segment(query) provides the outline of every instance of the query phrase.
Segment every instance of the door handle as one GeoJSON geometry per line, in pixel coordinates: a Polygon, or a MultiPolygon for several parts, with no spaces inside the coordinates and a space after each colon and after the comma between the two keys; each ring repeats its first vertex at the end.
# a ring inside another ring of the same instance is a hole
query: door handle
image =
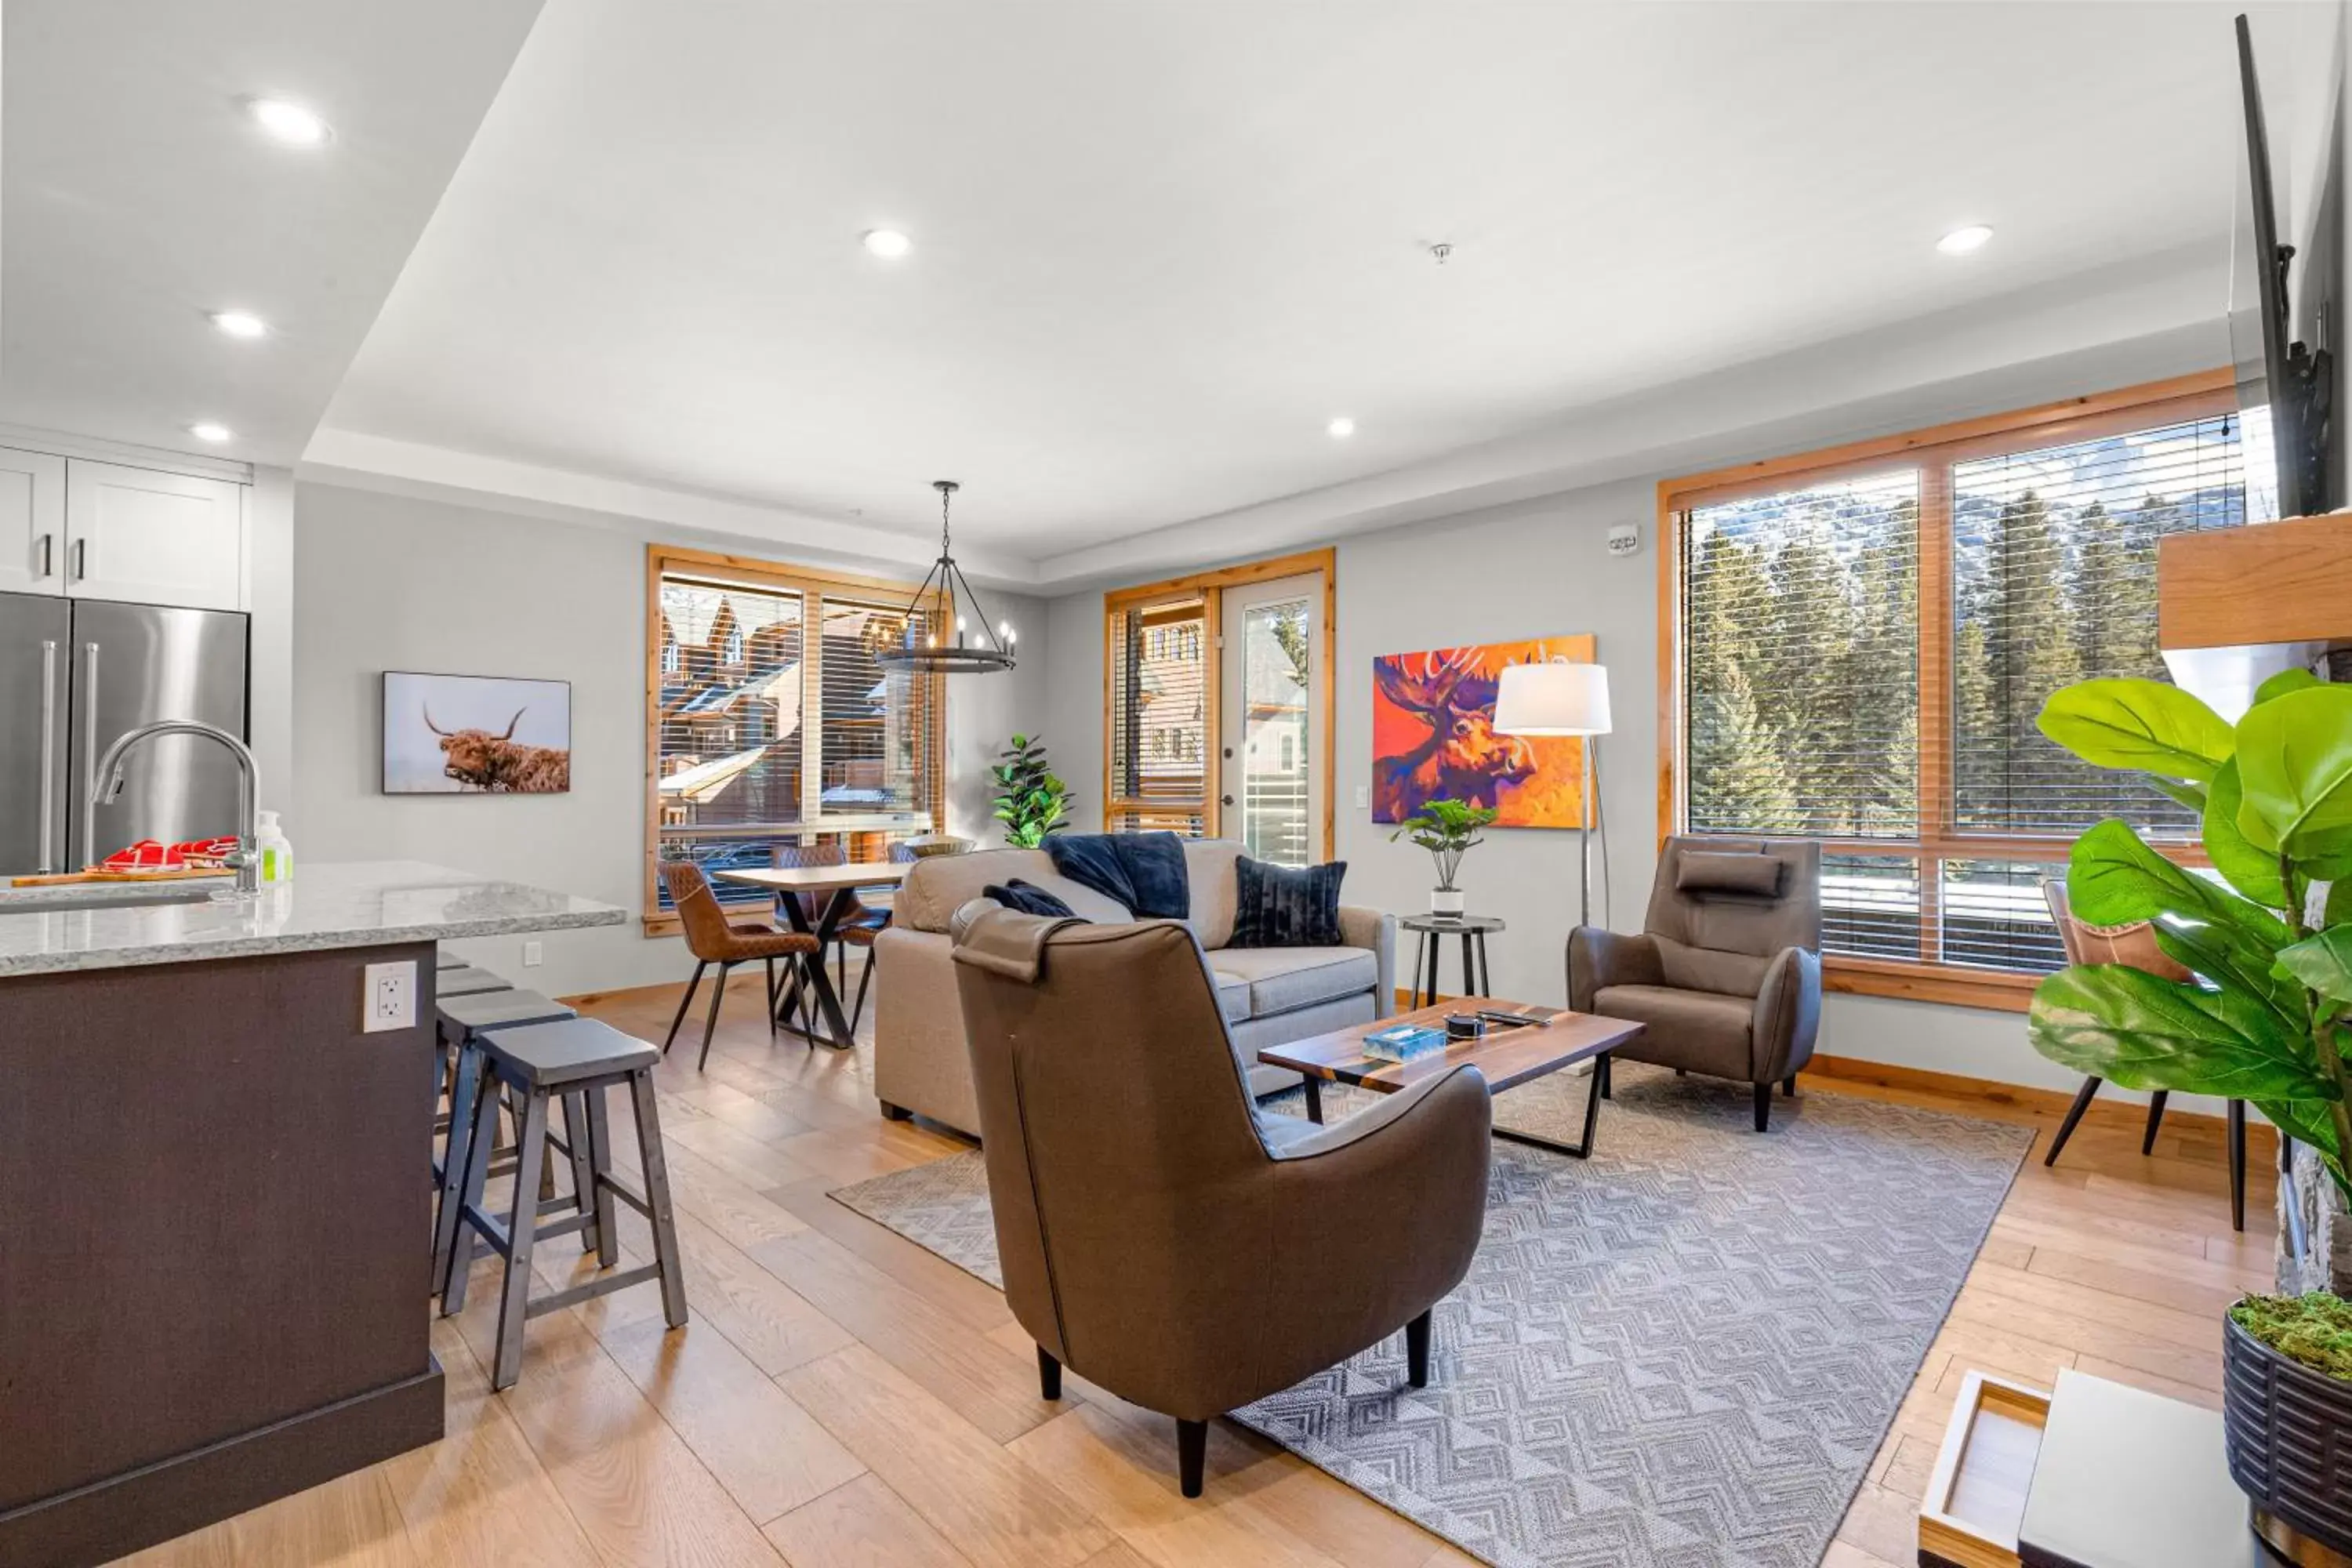
{"type": "MultiPolygon", "coordinates": [[[[54,574],[54,534],[45,532],[38,537],[39,567],[36,576],[40,579],[46,579],[54,574]]],[[[54,645],[45,645],[53,648],[54,645]]]]}
{"type": "Polygon", "coordinates": [[[54,639],[42,641],[42,686],[39,818],[39,869],[42,874],[55,873],[56,816],[57,721],[57,643],[54,639]]]}
{"type": "Polygon", "coordinates": [[[96,865],[96,771],[100,754],[98,717],[100,645],[94,641],[84,644],[85,679],[83,687],[86,718],[86,776],[84,781],[83,840],[83,868],[96,865]]]}
{"type": "Polygon", "coordinates": [[[1220,802],[1222,805],[1229,807],[1234,805],[1234,797],[1229,794],[1221,795],[1220,802]]]}
{"type": "Polygon", "coordinates": [[[77,539],[72,543],[70,552],[71,577],[73,581],[79,582],[86,579],[86,539],[77,539]]]}

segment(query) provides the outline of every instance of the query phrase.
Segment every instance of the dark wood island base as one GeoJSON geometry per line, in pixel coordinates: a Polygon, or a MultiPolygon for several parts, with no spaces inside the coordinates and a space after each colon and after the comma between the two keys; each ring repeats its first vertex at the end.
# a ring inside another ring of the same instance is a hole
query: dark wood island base
{"type": "Polygon", "coordinates": [[[0,1562],[20,1568],[100,1563],[437,1439],[444,1434],[443,1373],[429,1351],[427,1295],[434,945],[407,943],[0,977],[0,1562]],[[390,960],[416,963],[416,1026],[368,1035],[360,1029],[363,966],[390,960]]]}

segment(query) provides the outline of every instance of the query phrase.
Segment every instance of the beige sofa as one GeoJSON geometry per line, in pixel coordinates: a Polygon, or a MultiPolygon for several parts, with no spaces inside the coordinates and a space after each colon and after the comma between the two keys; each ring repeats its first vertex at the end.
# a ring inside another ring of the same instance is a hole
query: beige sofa
{"type": "MultiPolygon", "coordinates": [[[[976,1136],[981,1128],[948,929],[953,913],[988,886],[1017,879],[1053,892],[1077,914],[1097,923],[1126,923],[1129,913],[1115,901],[1058,876],[1043,850],[1001,849],[918,860],[893,900],[893,922],[876,942],[877,1005],[874,1089],[887,1116],[917,1113],[976,1136]]],[[[1297,1082],[1296,1074],[1255,1065],[1257,1049],[1385,1016],[1394,1009],[1394,919],[1380,911],[1343,906],[1339,911],[1344,944],[1337,947],[1229,949],[1236,909],[1235,865],[1243,847],[1231,840],[1194,840],[1184,844],[1192,910],[1186,923],[1205,951],[1222,1012],[1254,1091],[1261,1096],[1297,1082]]]]}

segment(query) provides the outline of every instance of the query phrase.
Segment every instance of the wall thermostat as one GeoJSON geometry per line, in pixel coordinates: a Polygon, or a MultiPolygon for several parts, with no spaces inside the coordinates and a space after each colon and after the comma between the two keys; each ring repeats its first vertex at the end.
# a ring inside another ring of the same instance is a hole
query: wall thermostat
{"type": "Polygon", "coordinates": [[[1622,556],[1631,555],[1637,552],[1640,547],[1640,534],[1638,525],[1630,523],[1612,526],[1607,535],[1607,549],[1612,555],[1622,556]]]}

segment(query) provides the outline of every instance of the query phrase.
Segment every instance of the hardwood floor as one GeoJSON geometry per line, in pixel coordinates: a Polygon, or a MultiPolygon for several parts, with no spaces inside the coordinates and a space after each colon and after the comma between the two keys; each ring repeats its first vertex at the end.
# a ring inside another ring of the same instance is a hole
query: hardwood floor
{"type": "MultiPolygon", "coordinates": [[[[794,1568],[1440,1568],[1474,1560],[1249,1432],[1213,1422],[1204,1499],[1180,1498],[1170,1425],[1069,1377],[1059,1405],[1038,1399],[1033,1351],[995,1290],[826,1198],[827,1189],[966,1146],[920,1124],[884,1122],[847,1058],[767,1037],[756,975],[739,978],[706,1074],[694,1070],[695,1024],[661,1073],[662,1110],[694,1315],[686,1330],[666,1333],[650,1285],[531,1321],[521,1383],[502,1395],[487,1387],[498,1291],[478,1279],[466,1313],[435,1327],[450,1388],[445,1441],[139,1554],[141,1568],[381,1563],[443,1568],[583,1564],[793,1564],[794,1568]]],[[[1974,1366],[2045,1384],[2063,1365],[2210,1405],[2219,1402],[2219,1311],[2236,1293],[2270,1285],[2274,1145],[2262,1128],[2252,1141],[2247,1234],[2231,1233],[2221,1123],[2177,1117],[2144,1159],[2137,1110],[2095,1107],[2055,1171],[2039,1163],[2063,1098],[1958,1099],[1945,1090],[1807,1077],[1804,1091],[1862,1094],[2019,1122],[2041,1134],[1825,1561],[1830,1568],[1890,1568],[1915,1561],[1914,1513],[1963,1371],[1974,1366]]],[[[677,995],[667,986],[591,998],[585,1011],[658,1041],[677,995]]],[[[537,1260],[551,1286],[583,1267],[571,1247],[556,1241],[537,1260]]],[[[623,1240],[632,1262],[649,1255],[649,1235],[627,1214],[623,1240]]]]}

